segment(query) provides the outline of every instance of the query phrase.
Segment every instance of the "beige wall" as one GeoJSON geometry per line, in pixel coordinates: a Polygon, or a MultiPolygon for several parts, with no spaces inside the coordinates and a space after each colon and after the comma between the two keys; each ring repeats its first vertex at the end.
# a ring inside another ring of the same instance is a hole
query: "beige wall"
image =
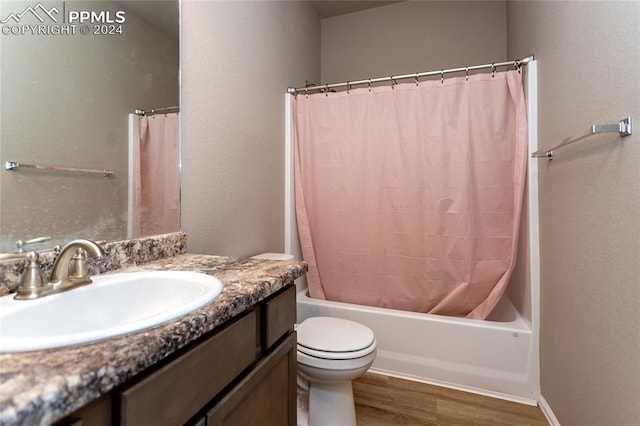
{"type": "Polygon", "coordinates": [[[409,1],[322,20],[322,83],[328,83],[410,73],[506,60],[506,3],[502,1],[409,1]]]}
{"type": "Polygon", "coordinates": [[[310,2],[242,2],[226,1],[204,2],[185,0],[182,4],[182,90],[183,112],[182,127],[183,161],[182,227],[188,234],[189,252],[245,256],[266,251],[282,251],[284,247],[284,100],[287,86],[303,86],[305,80],[319,78],[320,22],[310,2]]]}
{"type": "MultiPolygon", "coordinates": [[[[179,99],[178,74],[178,39],[169,37],[126,9],[126,18],[121,35],[78,34],[53,36],[29,35],[1,35],[0,42],[2,63],[1,74],[1,111],[0,140],[2,147],[2,165],[6,160],[47,165],[115,170],[112,178],[79,174],[0,170],[1,180],[2,215],[0,224],[1,250],[15,250],[15,240],[50,235],[57,244],[76,237],[113,240],[126,238],[128,114],[137,108],[150,108],[177,104],[179,99]]],[[[124,5],[102,1],[67,1],[67,10],[118,11],[124,5]]],[[[2,18],[35,4],[31,1],[11,2],[2,0],[0,12],[2,18]]],[[[62,11],[62,2],[51,2],[46,7],[56,6],[62,11]]]]}
{"type": "MultiPolygon", "coordinates": [[[[640,425],[640,281],[640,167],[640,138],[636,130],[632,136],[621,139],[615,134],[594,137],[560,151],[552,162],[540,159],[541,293],[541,379],[542,393],[563,426],[640,425]]],[[[613,123],[628,115],[640,120],[640,2],[529,2],[516,1],[508,3],[508,56],[519,56],[534,52],[539,62],[539,146],[546,147],[593,124],[613,123]]]]}

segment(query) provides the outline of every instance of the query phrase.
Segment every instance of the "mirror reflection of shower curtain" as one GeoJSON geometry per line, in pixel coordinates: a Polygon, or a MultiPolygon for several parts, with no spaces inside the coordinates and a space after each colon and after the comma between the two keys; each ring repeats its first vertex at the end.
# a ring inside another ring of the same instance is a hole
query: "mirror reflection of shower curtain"
{"type": "Polygon", "coordinates": [[[133,145],[133,184],[131,189],[133,214],[130,218],[130,237],[144,236],[179,231],[180,225],[179,131],[179,114],[159,114],[153,116],[137,117],[138,132],[133,145]]]}
{"type": "Polygon", "coordinates": [[[310,265],[307,277],[311,297],[322,299],[411,311],[483,319],[489,314],[504,292],[515,263],[527,159],[527,118],[521,75],[516,71],[458,78],[397,85],[393,87],[362,88],[344,92],[298,96],[293,100],[295,125],[295,191],[297,222],[304,259],[310,265]]]}

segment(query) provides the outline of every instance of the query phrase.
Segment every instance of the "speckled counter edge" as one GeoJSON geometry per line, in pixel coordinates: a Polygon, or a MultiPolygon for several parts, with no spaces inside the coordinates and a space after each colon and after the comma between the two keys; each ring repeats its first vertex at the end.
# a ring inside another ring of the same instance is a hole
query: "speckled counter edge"
{"type": "Polygon", "coordinates": [[[0,354],[0,425],[49,425],[103,395],[174,352],[251,307],[261,300],[287,285],[306,272],[308,266],[303,262],[248,259],[201,255],[182,254],[172,258],[167,258],[140,265],[127,267],[122,271],[157,270],[188,270],[206,273],[217,277],[225,284],[222,293],[215,301],[183,317],[155,328],[91,344],[45,351],[37,351],[15,354],[0,354]]]}
{"type": "MultiPolygon", "coordinates": [[[[185,252],[186,242],[186,234],[180,232],[106,243],[102,246],[106,255],[99,259],[89,259],[89,274],[94,275],[99,274],[129,266],[175,256],[185,252]]],[[[13,261],[11,262],[0,262],[0,296],[16,291],[27,261],[13,261]]],[[[40,260],[45,280],[50,274],[55,256],[52,251],[40,253],[40,260]]]]}

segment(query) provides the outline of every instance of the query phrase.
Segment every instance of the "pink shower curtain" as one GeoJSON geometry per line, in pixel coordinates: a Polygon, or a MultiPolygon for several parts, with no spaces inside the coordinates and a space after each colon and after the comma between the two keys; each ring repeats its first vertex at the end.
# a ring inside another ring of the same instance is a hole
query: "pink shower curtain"
{"type": "Polygon", "coordinates": [[[504,292],[515,263],[527,157],[527,121],[521,74],[515,71],[458,78],[397,85],[393,87],[365,88],[329,94],[298,95],[294,101],[296,144],[296,207],[299,232],[304,258],[309,264],[308,278],[310,295],[316,298],[411,311],[485,319],[504,292]]]}
{"type": "Polygon", "coordinates": [[[136,160],[134,164],[135,182],[134,200],[136,209],[134,236],[143,236],[178,231],[180,227],[179,216],[180,199],[179,158],[179,114],[163,114],[139,117],[139,140],[134,153],[136,160]]]}

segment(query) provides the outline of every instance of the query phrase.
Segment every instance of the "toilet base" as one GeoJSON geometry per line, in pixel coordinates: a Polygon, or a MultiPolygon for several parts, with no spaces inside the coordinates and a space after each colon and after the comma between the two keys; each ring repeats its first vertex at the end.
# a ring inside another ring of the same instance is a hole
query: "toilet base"
{"type": "Polygon", "coordinates": [[[297,397],[297,415],[296,422],[297,426],[309,426],[309,396],[308,392],[302,393],[298,392],[297,397]]]}
{"type": "Polygon", "coordinates": [[[337,383],[312,383],[309,394],[309,426],[356,426],[356,414],[351,381],[346,381],[337,383]]]}

